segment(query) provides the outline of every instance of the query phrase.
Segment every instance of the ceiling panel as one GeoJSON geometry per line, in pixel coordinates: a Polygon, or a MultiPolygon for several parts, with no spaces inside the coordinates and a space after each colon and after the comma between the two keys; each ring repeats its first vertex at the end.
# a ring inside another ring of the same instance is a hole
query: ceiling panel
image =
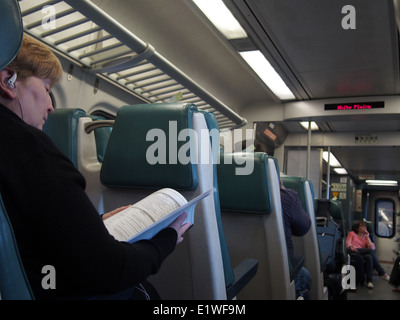
{"type": "Polygon", "coordinates": [[[387,179],[400,181],[400,167],[398,164],[400,157],[400,146],[386,147],[358,146],[356,147],[331,147],[331,151],[339,161],[353,177],[357,181],[360,175],[374,175],[374,179],[387,179]]]}
{"type": "Polygon", "coordinates": [[[345,16],[342,12],[342,8],[349,4],[348,0],[327,1],[315,0],[246,0],[259,25],[254,26],[254,30],[258,30],[259,36],[266,38],[260,33],[265,33],[282,56],[293,73],[306,90],[310,98],[319,98],[351,96],[393,94],[399,93],[397,30],[392,1],[386,0],[379,1],[373,0],[364,0],[361,5],[355,5],[356,29],[343,29],[342,20],[345,16]]]}

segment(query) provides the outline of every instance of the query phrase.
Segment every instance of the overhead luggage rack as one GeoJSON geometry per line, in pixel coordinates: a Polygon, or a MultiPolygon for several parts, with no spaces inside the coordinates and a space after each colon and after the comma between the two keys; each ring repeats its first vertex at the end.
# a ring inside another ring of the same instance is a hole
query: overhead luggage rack
{"type": "Polygon", "coordinates": [[[138,38],[130,31],[88,0],[67,0],[63,1],[55,0],[19,0],[22,13],[25,32],[37,38],[64,55],[80,66],[117,85],[124,88],[147,103],[163,103],[175,100],[185,103],[194,103],[201,110],[214,112],[218,121],[220,129],[230,129],[243,126],[248,122],[200,86],[160,55],[156,51],[151,45],[138,38]]]}

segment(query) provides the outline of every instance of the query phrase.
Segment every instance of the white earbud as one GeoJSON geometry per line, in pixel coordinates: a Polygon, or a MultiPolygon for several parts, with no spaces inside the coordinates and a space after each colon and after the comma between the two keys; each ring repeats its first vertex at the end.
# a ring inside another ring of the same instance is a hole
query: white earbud
{"type": "Polygon", "coordinates": [[[17,74],[15,71],[14,73],[10,79],[9,78],[8,84],[10,87],[14,89],[15,87],[15,82],[17,78],[17,74]]]}
{"type": "MultiPolygon", "coordinates": [[[[10,88],[15,89],[15,83],[17,78],[17,74],[15,71],[12,76],[8,81],[8,86],[9,84],[10,88]]],[[[24,114],[21,102],[19,97],[17,93],[17,91],[14,92],[16,92],[16,96],[18,100],[19,105],[21,113],[21,118],[23,121],[24,117],[24,114]]]]}

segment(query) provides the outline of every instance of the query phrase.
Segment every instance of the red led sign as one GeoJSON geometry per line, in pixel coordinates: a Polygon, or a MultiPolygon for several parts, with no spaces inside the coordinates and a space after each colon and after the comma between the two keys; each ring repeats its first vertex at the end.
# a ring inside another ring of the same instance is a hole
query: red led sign
{"type": "Polygon", "coordinates": [[[384,103],[383,101],[380,101],[376,102],[367,102],[347,103],[346,103],[325,104],[325,110],[362,110],[378,108],[384,108],[384,103]]]}

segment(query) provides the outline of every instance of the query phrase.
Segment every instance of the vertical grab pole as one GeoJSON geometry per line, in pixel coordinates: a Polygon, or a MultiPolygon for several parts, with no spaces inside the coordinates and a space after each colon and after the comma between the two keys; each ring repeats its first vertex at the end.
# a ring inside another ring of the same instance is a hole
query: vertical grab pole
{"type": "Polygon", "coordinates": [[[330,156],[331,158],[330,145],[328,148],[328,156],[327,173],[327,180],[326,195],[326,199],[329,199],[330,197],[330,156]]]}
{"type": "Polygon", "coordinates": [[[307,144],[307,148],[306,173],[306,179],[309,180],[310,159],[311,147],[311,121],[309,121],[308,124],[308,129],[307,144]]]}

